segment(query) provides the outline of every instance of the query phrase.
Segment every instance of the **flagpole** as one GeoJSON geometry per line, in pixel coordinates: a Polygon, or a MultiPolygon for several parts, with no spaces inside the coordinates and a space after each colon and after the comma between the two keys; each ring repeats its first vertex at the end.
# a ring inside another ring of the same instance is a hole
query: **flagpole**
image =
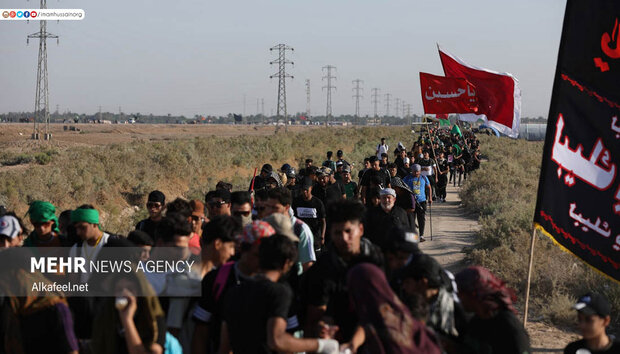
{"type": "Polygon", "coordinates": [[[534,250],[536,231],[536,229],[534,226],[533,229],[530,246],[530,252],[528,269],[526,286],[525,309],[524,308],[523,326],[525,327],[527,323],[529,305],[530,285],[533,266],[534,250]]]}

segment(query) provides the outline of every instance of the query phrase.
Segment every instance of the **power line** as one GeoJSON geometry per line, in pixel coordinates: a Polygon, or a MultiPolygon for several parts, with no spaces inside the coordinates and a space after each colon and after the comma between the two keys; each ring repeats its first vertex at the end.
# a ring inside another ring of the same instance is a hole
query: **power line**
{"type": "Polygon", "coordinates": [[[323,89],[327,89],[327,93],[326,116],[326,126],[327,126],[329,119],[332,115],[332,104],[331,93],[332,89],[336,90],[336,87],[332,85],[332,80],[336,80],[336,77],[332,75],[332,70],[336,71],[336,67],[331,65],[327,65],[322,68],[323,70],[327,69],[327,75],[321,79],[327,79],[327,86],[324,86],[323,89]]]}
{"type": "Polygon", "coordinates": [[[396,98],[395,101],[396,101],[395,104],[395,117],[397,117],[398,119],[399,115],[400,103],[400,98],[396,98]]]}
{"type": "MultiPolygon", "coordinates": [[[[49,98],[48,79],[47,50],[46,39],[51,38],[55,38],[59,43],[59,37],[51,33],[47,32],[47,21],[41,19],[39,32],[34,33],[27,36],[27,45],[30,39],[39,38],[39,44],[37,78],[35,101],[34,123],[32,139],[38,140],[40,137],[40,122],[45,121],[45,131],[44,140],[51,140],[51,134],[49,131],[49,98]]],[[[47,0],[40,0],[40,9],[47,9],[47,0]]]]}
{"type": "Polygon", "coordinates": [[[390,112],[390,100],[392,96],[390,93],[386,93],[385,96],[386,101],[385,106],[386,104],[386,110],[385,115],[386,117],[389,116],[390,112]]]}
{"type": "Polygon", "coordinates": [[[371,91],[371,96],[374,107],[374,118],[376,119],[378,116],[378,92],[381,90],[378,88],[372,88],[371,91]]]}
{"type": "Polygon", "coordinates": [[[360,95],[360,91],[363,91],[363,88],[359,85],[364,82],[362,81],[364,80],[356,79],[351,82],[356,85],[353,89],[355,93],[352,98],[355,98],[355,120],[357,125],[357,121],[359,116],[359,106],[360,98],[364,98],[362,97],[364,96],[360,95]]]}
{"type": "Polygon", "coordinates": [[[269,49],[270,51],[274,50],[278,50],[278,59],[269,63],[272,65],[278,63],[278,72],[270,76],[270,78],[277,77],[279,81],[278,84],[277,115],[277,118],[283,118],[286,124],[287,117],[286,94],[286,89],[285,82],[286,78],[293,78],[293,76],[286,73],[286,64],[295,64],[291,61],[287,61],[285,56],[287,50],[293,51],[294,49],[284,44],[279,44],[269,49]]]}
{"type": "Polygon", "coordinates": [[[306,89],[307,102],[306,103],[306,119],[310,119],[311,113],[311,98],[310,83],[310,79],[306,79],[305,81],[306,89]]]}

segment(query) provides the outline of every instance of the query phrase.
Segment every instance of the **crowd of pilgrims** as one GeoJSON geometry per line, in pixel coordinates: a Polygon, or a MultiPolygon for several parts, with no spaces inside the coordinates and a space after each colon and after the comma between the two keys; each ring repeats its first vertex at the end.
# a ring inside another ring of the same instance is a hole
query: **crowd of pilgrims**
{"type": "MultiPolygon", "coordinates": [[[[473,265],[453,274],[419,248],[420,242],[427,241],[426,213],[433,203],[445,202],[447,184],[457,185],[481,164],[479,140],[470,131],[461,136],[439,128],[420,136],[409,150],[400,141],[392,151],[384,137],[358,171],[339,149],[318,166],[309,158],[299,170],[286,163],[279,170],[266,163],[251,181],[248,190],[232,191],[233,185],[222,181],[201,200],[169,199],[160,191],[152,191],[147,198],[148,218],[139,222],[127,236],[104,231],[96,206],[84,205],[56,214],[56,207],[47,201],[33,201],[26,215],[34,229],[30,232],[16,213],[0,209],[0,257],[10,257],[15,247],[29,247],[36,251],[46,247],[67,247],[70,256],[83,256],[91,260],[105,257],[107,247],[136,247],[139,251],[125,256],[137,263],[160,257],[159,249],[174,247],[180,260],[196,260],[199,265],[186,272],[165,274],[138,273],[112,283],[114,297],[68,297],[60,292],[29,292],[30,296],[2,294],[0,353],[262,353],[530,353],[529,337],[517,317],[515,292],[489,270],[473,265]]],[[[34,281],[43,280],[44,275],[10,267],[1,273],[0,288],[9,281],[26,287],[34,281]]],[[[81,274],[74,280],[79,283],[96,282],[93,274],[81,274]]]]}

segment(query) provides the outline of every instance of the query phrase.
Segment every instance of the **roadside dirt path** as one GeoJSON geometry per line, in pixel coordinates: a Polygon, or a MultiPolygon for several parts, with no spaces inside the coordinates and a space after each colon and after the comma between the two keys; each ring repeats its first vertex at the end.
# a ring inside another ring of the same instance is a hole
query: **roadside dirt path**
{"type": "MultiPolygon", "coordinates": [[[[443,203],[432,203],[432,230],[433,238],[431,242],[430,216],[431,212],[427,211],[425,234],[426,241],[420,245],[422,251],[436,258],[441,265],[455,274],[466,266],[464,248],[473,245],[475,232],[479,229],[477,215],[469,213],[462,207],[458,193],[458,188],[450,185],[447,191],[447,201],[443,203]]],[[[530,321],[527,326],[533,353],[562,353],[563,349],[569,342],[579,339],[578,335],[569,330],[557,328],[542,322],[530,321]]]]}

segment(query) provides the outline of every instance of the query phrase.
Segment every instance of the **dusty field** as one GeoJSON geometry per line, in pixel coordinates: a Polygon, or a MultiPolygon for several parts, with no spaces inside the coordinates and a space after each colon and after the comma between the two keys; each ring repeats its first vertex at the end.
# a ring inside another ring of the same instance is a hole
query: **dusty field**
{"type": "MultiPolygon", "coordinates": [[[[0,148],[16,149],[27,149],[46,144],[58,147],[105,145],[135,141],[147,141],[189,139],[196,137],[208,137],[212,136],[225,137],[232,137],[242,135],[257,136],[274,134],[278,130],[285,133],[285,127],[245,125],[208,125],[136,124],[50,124],[50,131],[53,137],[52,141],[35,141],[31,140],[33,125],[29,123],[0,123],[0,148]],[[64,126],[72,126],[80,131],[74,131],[64,130],[64,126]]],[[[316,129],[316,126],[289,126],[287,131],[294,132],[309,129],[316,129]]]]}

